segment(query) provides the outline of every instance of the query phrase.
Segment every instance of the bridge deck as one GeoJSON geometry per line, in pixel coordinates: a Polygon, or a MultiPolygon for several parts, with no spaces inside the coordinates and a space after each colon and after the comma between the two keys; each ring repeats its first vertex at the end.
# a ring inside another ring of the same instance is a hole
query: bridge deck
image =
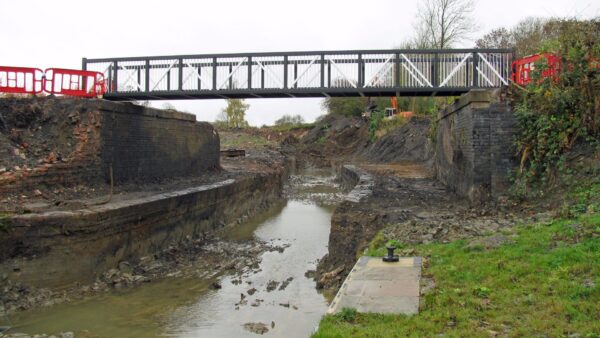
{"type": "Polygon", "coordinates": [[[91,59],[83,59],[82,64],[83,69],[103,72],[108,82],[108,90],[104,98],[115,100],[207,99],[226,98],[320,97],[371,96],[428,96],[432,95],[445,96],[462,94],[472,89],[495,88],[508,84],[511,76],[512,51],[504,49],[458,49],[454,50],[388,50],[366,51],[328,51],[269,53],[218,54],[91,59]]]}

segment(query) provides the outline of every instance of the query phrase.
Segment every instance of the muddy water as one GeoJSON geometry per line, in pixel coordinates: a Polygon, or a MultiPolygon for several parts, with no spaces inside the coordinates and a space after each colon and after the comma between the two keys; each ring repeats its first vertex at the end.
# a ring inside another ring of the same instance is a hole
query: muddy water
{"type": "Polygon", "coordinates": [[[315,290],[315,281],[305,276],[306,271],[316,269],[316,261],[326,253],[332,211],[339,192],[328,172],[311,171],[292,177],[286,194],[288,198],[272,210],[228,233],[226,241],[246,241],[252,237],[287,247],[283,252],[276,251],[264,253],[259,266],[237,274],[220,276],[216,279],[180,278],[168,278],[125,291],[108,293],[88,299],[12,316],[9,323],[16,332],[52,334],[67,331],[75,332],[76,336],[91,337],[147,337],[158,336],[181,337],[230,337],[257,336],[243,326],[247,323],[263,323],[269,331],[263,335],[277,337],[308,337],[327,308],[326,298],[315,290]],[[212,287],[215,280],[221,285],[220,290],[212,287]]]}

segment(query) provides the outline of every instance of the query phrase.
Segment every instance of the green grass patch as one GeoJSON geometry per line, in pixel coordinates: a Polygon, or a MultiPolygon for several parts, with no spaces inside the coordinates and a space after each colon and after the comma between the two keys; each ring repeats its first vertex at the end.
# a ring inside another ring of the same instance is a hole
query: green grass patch
{"type": "MultiPolygon", "coordinates": [[[[423,297],[421,312],[415,316],[368,314],[357,313],[347,310],[338,315],[324,316],[314,337],[432,337],[443,333],[447,337],[486,337],[495,334],[518,337],[546,336],[565,337],[577,333],[582,337],[600,337],[600,215],[596,213],[587,213],[574,218],[557,220],[547,223],[523,225],[517,227],[512,238],[514,242],[490,249],[467,247],[468,241],[462,240],[444,244],[431,244],[414,246],[417,254],[427,258],[423,276],[435,279],[436,287],[423,297]]],[[[384,255],[386,242],[382,235],[377,235],[367,253],[379,256],[384,255]]]]}
{"type": "Polygon", "coordinates": [[[291,131],[307,129],[311,129],[315,127],[315,123],[302,123],[298,124],[287,124],[277,125],[269,127],[268,128],[278,132],[287,132],[291,131]]]}
{"type": "Polygon", "coordinates": [[[274,143],[261,136],[248,134],[244,134],[240,133],[240,134],[234,136],[226,137],[221,137],[221,149],[243,149],[260,147],[274,143]]]}
{"type": "Polygon", "coordinates": [[[380,121],[376,132],[375,133],[375,138],[379,139],[394,130],[404,125],[408,122],[408,119],[401,116],[396,115],[390,118],[385,118],[380,121]]]}

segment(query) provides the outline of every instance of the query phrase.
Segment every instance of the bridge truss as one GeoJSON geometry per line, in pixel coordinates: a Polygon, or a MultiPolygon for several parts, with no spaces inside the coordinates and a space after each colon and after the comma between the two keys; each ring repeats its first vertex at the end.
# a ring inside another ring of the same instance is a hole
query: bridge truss
{"type": "Polygon", "coordinates": [[[104,98],[114,100],[163,100],[186,99],[242,98],[307,97],[396,96],[449,96],[462,94],[472,89],[501,87],[509,84],[514,51],[505,49],[455,49],[451,50],[373,50],[222,54],[82,59],[82,69],[102,72],[109,83],[104,98]]]}

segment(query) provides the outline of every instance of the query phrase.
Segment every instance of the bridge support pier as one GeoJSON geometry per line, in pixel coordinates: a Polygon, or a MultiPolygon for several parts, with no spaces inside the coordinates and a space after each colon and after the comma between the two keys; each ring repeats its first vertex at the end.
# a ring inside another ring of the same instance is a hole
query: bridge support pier
{"type": "Polygon", "coordinates": [[[515,168],[517,163],[514,139],[518,131],[516,119],[513,114],[512,108],[500,89],[492,90],[473,90],[462,96],[453,104],[446,109],[438,113],[438,124],[436,134],[436,146],[435,169],[437,178],[449,188],[459,195],[466,197],[474,204],[483,203],[502,196],[510,185],[509,174],[515,168]]]}

